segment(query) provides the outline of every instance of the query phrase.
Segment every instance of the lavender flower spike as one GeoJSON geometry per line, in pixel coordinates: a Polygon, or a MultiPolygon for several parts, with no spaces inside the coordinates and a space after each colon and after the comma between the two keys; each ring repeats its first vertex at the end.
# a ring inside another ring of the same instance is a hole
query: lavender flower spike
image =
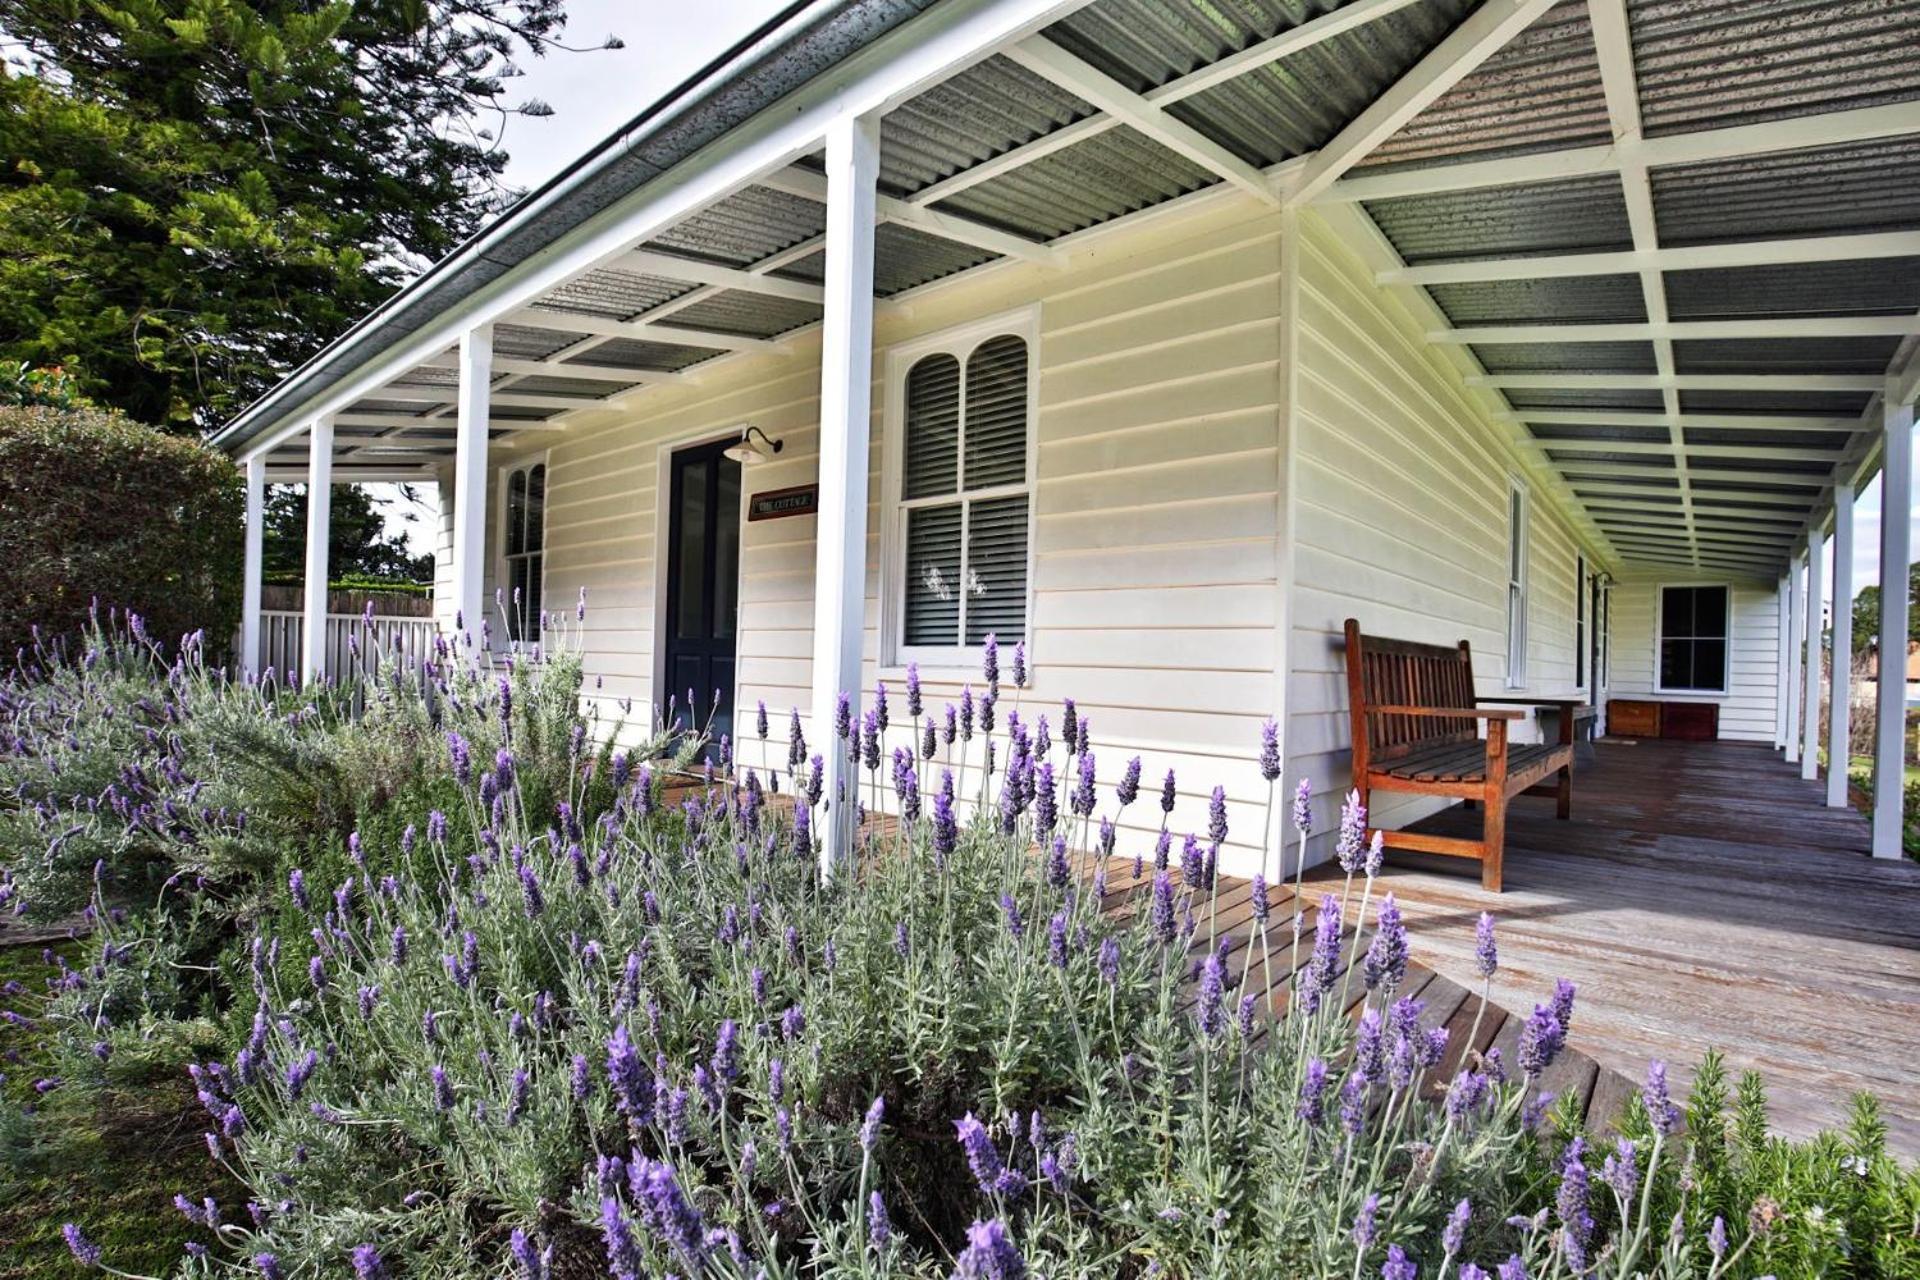
{"type": "Polygon", "coordinates": [[[989,1221],[977,1221],[968,1228],[968,1244],[958,1257],[953,1280],[1024,1280],[1027,1273],[1026,1265],[1002,1221],[996,1219],[989,1221]]]}
{"type": "Polygon", "coordinates": [[[1646,1082],[1642,1092],[1642,1098],[1653,1128],[1663,1137],[1671,1137],[1679,1127],[1680,1113],[1671,1100],[1667,1079],[1667,1067],[1662,1061],[1649,1061],[1646,1082]]]}
{"type": "Polygon", "coordinates": [[[876,1096],[868,1110],[860,1130],[859,1140],[862,1151],[870,1154],[877,1144],[885,1113],[885,1096],[876,1096]]]}
{"type": "Polygon", "coordinates": [[[90,1240],[76,1224],[67,1223],[62,1226],[62,1235],[75,1261],[81,1266],[87,1268],[98,1268],[101,1264],[101,1248],[90,1240]]]}
{"type": "Polygon", "coordinates": [[[1311,802],[1312,798],[1312,785],[1310,779],[1303,776],[1299,781],[1295,791],[1291,811],[1291,822],[1297,832],[1304,835],[1310,833],[1312,826],[1311,802]]]}
{"type": "Polygon", "coordinates": [[[1491,914],[1482,912],[1476,926],[1476,941],[1475,958],[1476,968],[1482,978],[1490,980],[1498,970],[1498,954],[1495,933],[1495,923],[1491,914]]]}

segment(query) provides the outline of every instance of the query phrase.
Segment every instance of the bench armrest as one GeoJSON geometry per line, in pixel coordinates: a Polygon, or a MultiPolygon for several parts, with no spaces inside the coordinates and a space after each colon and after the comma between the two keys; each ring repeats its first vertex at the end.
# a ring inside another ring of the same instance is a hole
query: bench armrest
{"type": "Polygon", "coordinates": [[[1498,710],[1478,708],[1451,708],[1422,706],[1387,705],[1383,706],[1370,706],[1365,709],[1366,715],[1399,715],[1435,718],[1475,718],[1487,720],[1514,721],[1525,719],[1526,713],[1516,710],[1498,710]]]}
{"type": "Polygon", "coordinates": [[[1584,699],[1578,697],[1560,698],[1541,696],[1511,695],[1513,696],[1475,696],[1476,704],[1484,703],[1503,704],[1521,706],[1534,706],[1553,707],[1562,709],[1577,708],[1588,705],[1584,699]]]}

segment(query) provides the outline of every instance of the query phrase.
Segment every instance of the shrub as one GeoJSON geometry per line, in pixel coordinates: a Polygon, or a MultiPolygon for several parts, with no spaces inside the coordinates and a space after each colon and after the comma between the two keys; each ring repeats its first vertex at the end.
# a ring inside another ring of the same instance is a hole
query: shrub
{"type": "Polygon", "coordinates": [[[243,546],[244,482],[232,461],[192,440],[169,436],[112,413],[83,409],[0,406],[0,643],[7,658],[33,643],[35,623],[55,636],[69,636],[85,626],[94,599],[116,602],[144,616],[150,632],[171,642],[198,628],[223,650],[238,620],[243,546]]]}
{"type": "MultiPolygon", "coordinates": [[[[1758,1260],[1811,1258],[1746,1210],[1775,1181],[1764,1159],[1718,1159],[1709,1072],[1683,1128],[1656,1072],[1618,1147],[1547,1113],[1536,1082],[1563,1042],[1575,995],[1564,983],[1534,1010],[1514,1061],[1456,1053],[1397,989],[1408,955],[1396,908],[1373,893],[1377,855],[1342,841],[1372,939],[1343,937],[1344,890],[1304,919],[1303,957],[1275,994],[1293,1013],[1272,1022],[1263,976],[1295,945],[1294,920],[1255,918],[1244,944],[1213,936],[1211,844],[1164,839],[1149,860],[1095,862],[1128,795],[1098,793],[1081,731],[1054,748],[1015,714],[985,715],[887,762],[874,732],[819,747],[860,751],[859,794],[891,786],[904,823],[868,832],[861,855],[823,882],[816,871],[820,757],[796,740],[782,795],[712,781],[667,807],[655,738],[637,755],[589,747],[577,664],[564,656],[493,671],[441,655],[423,681],[376,671],[363,720],[326,695],[295,704],[99,638],[65,681],[148,661],[154,705],[188,727],[227,703],[254,733],[276,724],[354,789],[391,776],[385,788],[285,824],[277,866],[218,870],[181,837],[166,846],[178,891],[122,917],[108,907],[120,872],[101,868],[90,956],[29,1019],[54,1056],[60,1106],[99,1092],[157,1045],[221,1042],[191,1066],[209,1152],[247,1205],[189,1200],[193,1276],[236,1267],[270,1275],[865,1277],[1475,1275],[1468,1258],[1530,1276],[1759,1276],[1758,1260]],[[999,763],[970,804],[948,773],[985,755],[989,736],[999,763]]],[[[1869,1163],[1872,1203],[1849,1200],[1857,1274],[1903,1274],[1913,1246],[1897,1229],[1920,1184],[1862,1138],[1838,1149],[1869,1163]]],[[[65,721],[41,716],[28,736],[56,737],[65,721]]]]}

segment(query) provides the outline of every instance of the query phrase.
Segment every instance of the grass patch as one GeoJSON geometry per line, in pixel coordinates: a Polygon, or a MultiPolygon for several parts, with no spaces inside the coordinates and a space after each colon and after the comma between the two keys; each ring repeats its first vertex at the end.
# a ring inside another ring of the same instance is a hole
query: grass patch
{"type": "MultiPolygon", "coordinates": [[[[62,1223],[80,1218],[120,1269],[157,1276],[172,1270],[190,1238],[210,1243],[209,1234],[187,1222],[172,1203],[175,1193],[232,1201],[236,1186],[210,1160],[201,1136],[204,1121],[183,1068],[196,1037],[158,1037],[139,1055],[121,1053],[106,1071],[105,1088],[37,1093],[35,1083],[59,1071],[59,1051],[45,1027],[0,1026],[0,1054],[6,1078],[0,1085],[0,1280],[25,1280],[79,1275],[59,1234],[62,1223]]],[[[47,962],[41,945],[0,948],[0,1007],[38,1020],[48,980],[59,971],[47,962]]],[[[77,963],[82,947],[69,941],[54,948],[55,954],[77,963]]]]}

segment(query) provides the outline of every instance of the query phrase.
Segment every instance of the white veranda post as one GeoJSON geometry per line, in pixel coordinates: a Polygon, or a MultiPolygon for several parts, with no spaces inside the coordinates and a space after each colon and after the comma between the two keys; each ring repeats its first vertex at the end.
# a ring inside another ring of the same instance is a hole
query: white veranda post
{"type": "Polygon", "coordinates": [[[1776,719],[1773,744],[1776,750],[1784,749],[1789,736],[1789,689],[1792,678],[1791,609],[1792,605],[1790,588],[1791,570],[1779,579],[1777,587],[1776,616],[1778,620],[1777,630],[1776,683],[1776,719]]]}
{"type": "Polygon", "coordinates": [[[1785,759],[1791,763],[1799,760],[1801,742],[1800,707],[1803,685],[1798,666],[1800,660],[1804,631],[1804,579],[1800,560],[1805,550],[1800,548],[1789,566],[1789,586],[1786,625],[1789,632],[1786,655],[1789,673],[1786,683],[1786,723],[1784,745],[1785,759]]]}
{"type": "Polygon", "coordinates": [[[1801,757],[1801,774],[1803,779],[1812,780],[1818,777],[1821,692],[1823,581],[1825,555],[1824,538],[1816,531],[1809,535],[1806,596],[1803,626],[1803,723],[1801,757]]]}
{"type": "Polygon", "coordinates": [[[1834,500],[1833,578],[1831,592],[1833,602],[1829,675],[1829,710],[1827,804],[1835,809],[1847,806],[1851,724],[1850,719],[1852,632],[1851,586],[1854,572],[1854,487],[1850,482],[1835,485],[1834,500]]]}
{"type": "Polygon", "coordinates": [[[326,675],[326,625],[328,610],[330,502],[332,477],[333,419],[323,416],[312,423],[309,430],[309,454],[301,669],[303,681],[311,681],[326,675]]]}
{"type": "Polygon", "coordinates": [[[264,539],[264,499],[266,483],[266,455],[262,451],[246,458],[245,483],[245,516],[240,661],[242,675],[253,676],[259,675],[260,657],[264,539]]]}
{"type": "Polygon", "coordinates": [[[492,365],[492,325],[484,324],[463,332],[459,343],[457,415],[452,524],[452,574],[453,602],[459,625],[478,641],[485,615],[483,602],[487,471],[492,365]]]}
{"type": "Polygon", "coordinates": [[[837,700],[843,691],[858,701],[864,612],[871,408],[874,237],[879,147],[879,118],[873,115],[837,119],[826,134],[827,203],[825,291],[821,346],[820,442],[810,734],[826,766],[823,792],[829,811],[820,831],[823,876],[852,849],[855,773],[834,732],[837,700]]]}
{"type": "Polygon", "coordinates": [[[1905,661],[1909,603],[1910,526],[1913,406],[1888,400],[1884,413],[1880,566],[1880,604],[1872,849],[1875,857],[1896,858],[1902,857],[1905,754],[1905,661]]]}

